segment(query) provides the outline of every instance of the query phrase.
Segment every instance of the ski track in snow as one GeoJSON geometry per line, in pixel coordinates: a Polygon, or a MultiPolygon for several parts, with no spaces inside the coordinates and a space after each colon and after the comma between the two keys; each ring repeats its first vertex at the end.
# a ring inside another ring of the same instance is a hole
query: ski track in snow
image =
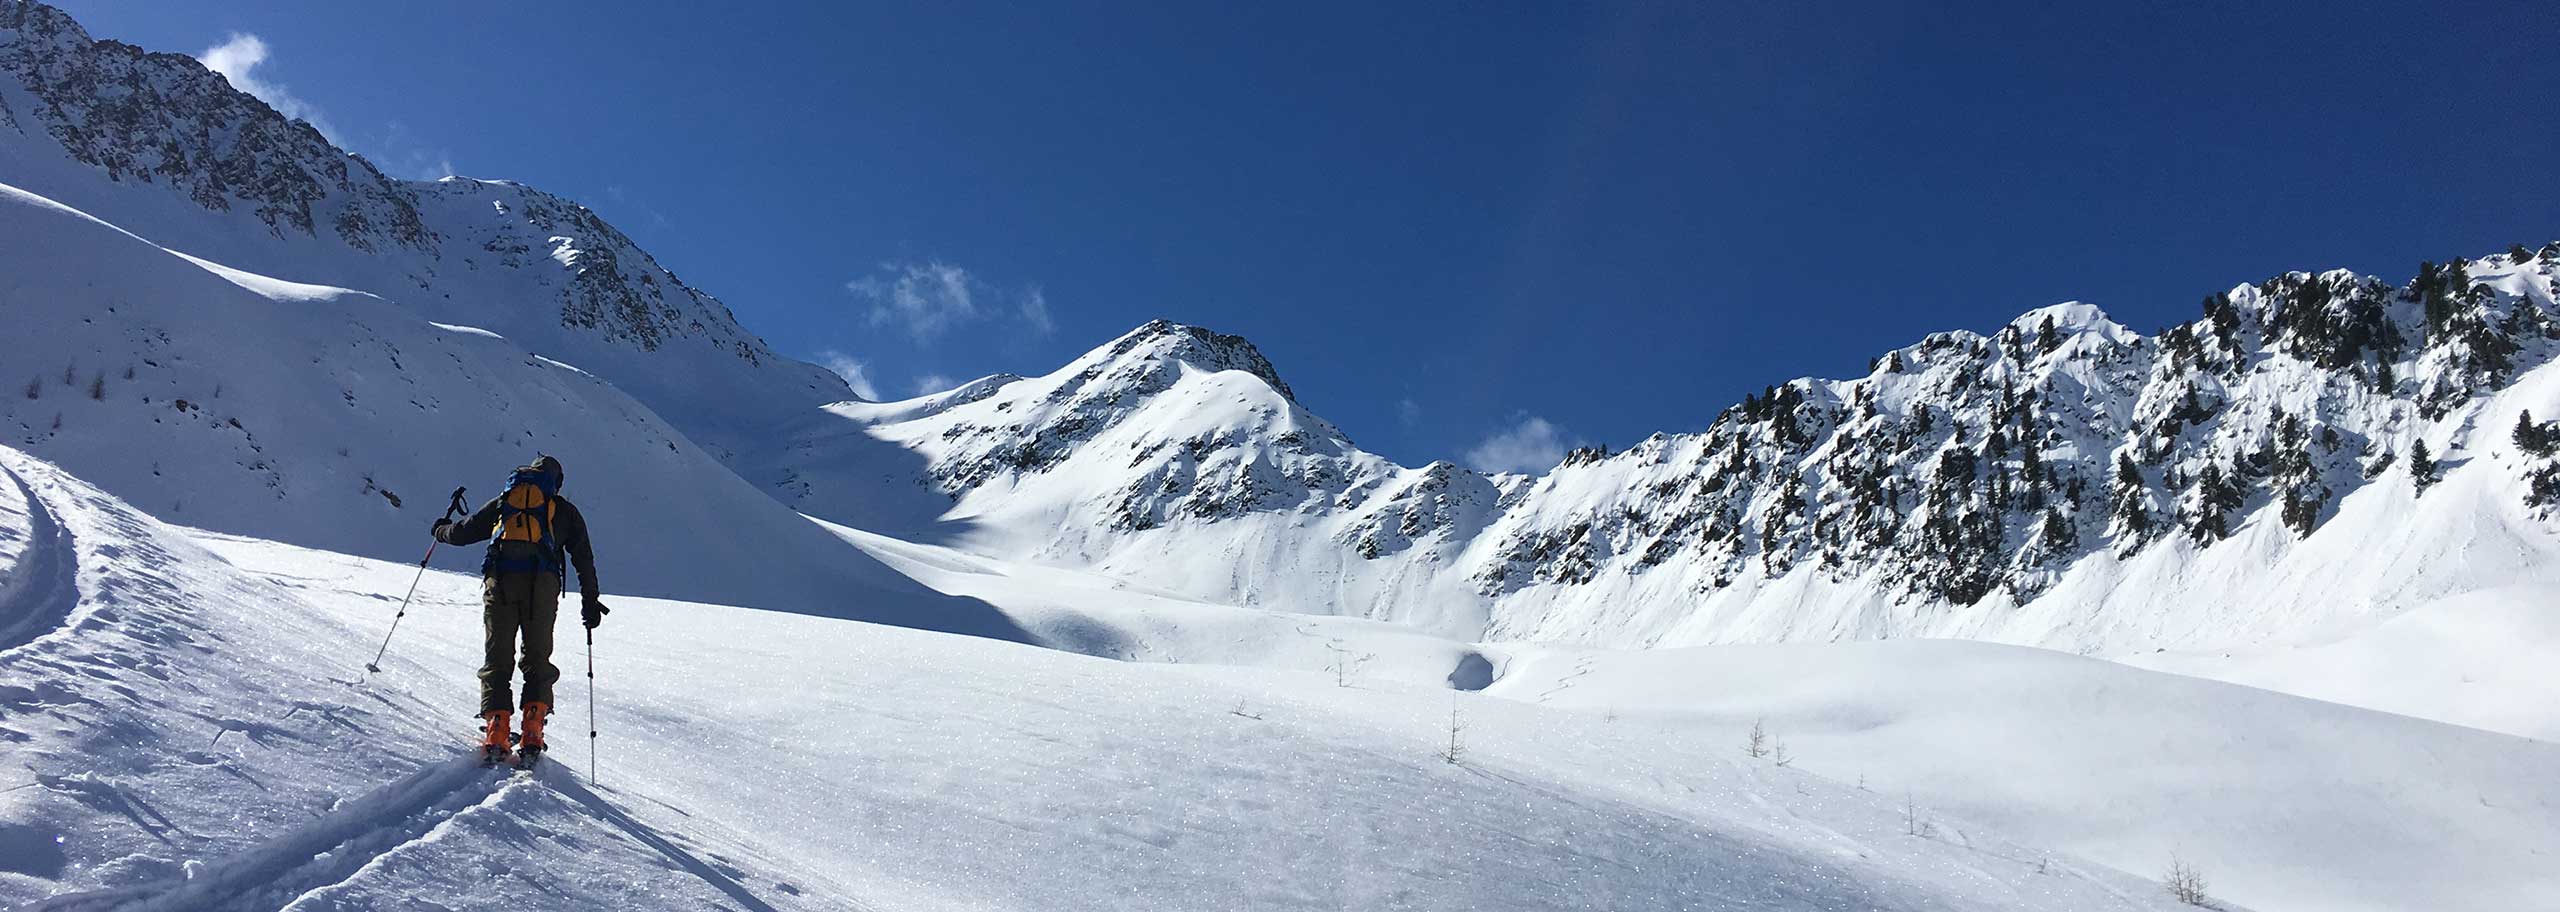
{"type": "Polygon", "coordinates": [[[369,793],[341,803],[323,817],[198,868],[197,874],[143,885],[56,896],[29,907],[32,912],[83,912],[100,909],[153,912],[358,909],[375,907],[365,881],[387,875],[419,856],[433,855],[451,832],[485,818],[534,817],[523,805],[545,801],[611,828],[751,912],[774,912],[774,907],[755,896],[729,875],[620,809],[553,762],[528,770],[484,766],[467,754],[429,765],[369,793]]]}
{"type": "Polygon", "coordinates": [[[65,626],[78,600],[76,582],[77,557],[72,537],[18,472],[0,465],[0,471],[22,499],[27,525],[25,544],[16,561],[0,578],[0,656],[65,626]]]}
{"type": "Polygon", "coordinates": [[[204,867],[198,876],[133,887],[55,897],[33,907],[51,912],[120,908],[141,912],[272,908],[344,880],[376,858],[432,835],[447,819],[482,803],[496,791],[504,774],[466,757],[426,766],[415,773],[341,805],[324,817],[204,867]]]}

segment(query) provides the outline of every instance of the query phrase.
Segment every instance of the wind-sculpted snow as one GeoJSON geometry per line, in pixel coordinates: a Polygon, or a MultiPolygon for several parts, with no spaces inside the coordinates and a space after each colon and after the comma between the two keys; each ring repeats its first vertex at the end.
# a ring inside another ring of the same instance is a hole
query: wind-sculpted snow
{"type": "Polygon", "coordinates": [[[2501,445],[2520,412],[2560,413],[2542,381],[2560,344],[2560,244],[2434,265],[2403,285],[2342,272],[2290,273],[2206,298],[2201,319],[2146,337],[2077,302],[2031,311],[1994,333],[1943,332],[1879,357],[1867,377],[1778,384],[1723,412],[1705,432],[1653,436],[1620,453],[1580,449],[1544,476],[1487,476],[1444,463],[1409,470],[1366,453],[1301,405],[1247,343],[1194,328],[1151,323],[1047,376],[980,387],[968,401],[836,405],[853,428],[807,431],[768,479],[801,510],[1117,574],[1218,602],[1409,621],[1452,636],[1636,645],[1925,636],[1975,637],[2115,653],[2292,636],[2321,622],[2384,616],[2448,588],[2556,580],[2549,559],[2393,563],[2390,574],[2321,574],[2349,540],[2382,555],[2422,545],[2414,529],[2434,529],[2487,552],[2560,556],[2549,519],[2521,515],[2534,489],[2560,491],[2560,454],[2488,469],[2470,457],[2501,445]],[[862,490],[947,492],[948,503],[908,497],[903,518],[857,501],[862,490]]]}
{"type": "Polygon", "coordinates": [[[76,559],[70,535],[16,473],[0,465],[0,517],[0,654],[52,631],[69,616],[77,597],[74,582],[76,559]]]}

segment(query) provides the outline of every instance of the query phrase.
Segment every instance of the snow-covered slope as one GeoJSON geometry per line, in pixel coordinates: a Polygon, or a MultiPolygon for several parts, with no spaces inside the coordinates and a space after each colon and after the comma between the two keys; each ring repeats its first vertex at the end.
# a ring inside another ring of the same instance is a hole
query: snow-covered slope
{"type": "Polygon", "coordinates": [[[2204,870],[2215,895],[2266,910],[2524,909],[2560,907],[2560,878],[2548,860],[2560,854],[2560,786],[2545,772],[2560,763],[2559,745],[2027,648],[1983,643],[1914,640],[1876,643],[1719,646],[1616,652],[1524,647],[1513,652],[1491,694],[1686,730],[1723,751],[1740,754],[1755,723],[1785,747],[1794,766],[1962,817],[2127,870],[2161,873],[2174,855],[2204,870]]]}
{"type": "Polygon", "coordinates": [[[2147,338],[2078,303],[2031,311],[1995,334],[1943,333],[1883,356],[1863,379],[1794,381],[1730,409],[1706,432],[1655,436],[1620,454],[1581,449],[1545,476],[1485,476],[1448,464],[1404,468],[1362,451],[1300,402],[1246,340],[1169,322],[1149,324],[1045,377],[993,378],[923,401],[834,405],[751,473],[803,511],[971,549],[1090,568],[1217,602],[1394,620],[1453,636],[1637,646],[1926,636],[1988,639],[2104,654],[2284,641],[2335,625],[2371,623],[2436,597],[2480,587],[2560,584],[2560,544],[2548,508],[2529,505],[2537,465],[2507,442],[2520,413],[2560,414],[2560,369],[2553,366],[2560,244],[2433,266],[2403,286],[2341,272],[2288,274],[2208,298],[2202,319],[2147,338]]]}
{"type": "MultiPolygon", "coordinates": [[[[76,587],[0,603],[0,615],[46,619],[34,636],[0,645],[0,764],[28,777],[0,797],[0,901],[49,909],[692,908],[790,909],[1651,908],[2123,910],[2173,908],[2154,884],[1953,823],[1936,838],[1908,836],[1895,801],[1800,772],[1711,753],[1705,743],[1509,701],[1463,698],[1461,762],[1446,762],[1448,692],[1379,684],[1340,689],[1327,677],[1111,662],[972,638],[709,605],[627,599],[597,640],[600,777],[586,776],[573,737],[543,771],[518,776],[457,762],[478,635],[469,577],[435,574],[380,676],[358,675],[408,567],[258,542],[219,542],[263,570],[246,572],[107,494],[24,454],[0,448],[0,474],[28,500],[12,505],[12,567],[40,557],[76,587]]],[[[587,705],[574,675],[565,685],[564,735],[587,705]]]]}
{"type": "Polygon", "coordinates": [[[2560,671],[2550,657],[2560,654],[2560,589],[2535,584],[2477,590],[2426,602],[2378,624],[2340,634],[2307,637],[2299,643],[2244,647],[2212,652],[2162,652],[2123,657],[2130,664],[2560,743],[2560,671]]]}
{"type": "Polygon", "coordinates": [[[439,322],[490,329],[533,352],[576,365],[616,384],[717,454],[764,435],[767,424],[849,394],[841,381],[822,369],[775,355],[716,299],[686,284],[595,213],[569,200],[515,183],[454,178],[427,182],[392,179],[362,158],[339,150],[308,124],[287,119],[189,57],[92,39],[67,14],[38,2],[0,1],[0,181],[64,203],[178,250],[260,274],[370,292],[439,322]]]}
{"type": "Polygon", "coordinates": [[[623,592],[684,596],[1010,637],[1019,634],[990,609],[918,587],[773,501],[617,389],[575,366],[533,354],[487,330],[437,323],[369,294],[264,277],[170,250],[52,201],[0,183],[0,324],[9,331],[0,371],[12,379],[0,403],[0,431],[9,442],[74,466],[107,488],[174,521],[414,560],[455,484],[489,498],[506,470],[539,450],[568,464],[568,492],[594,524],[604,581],[623,592]]]}

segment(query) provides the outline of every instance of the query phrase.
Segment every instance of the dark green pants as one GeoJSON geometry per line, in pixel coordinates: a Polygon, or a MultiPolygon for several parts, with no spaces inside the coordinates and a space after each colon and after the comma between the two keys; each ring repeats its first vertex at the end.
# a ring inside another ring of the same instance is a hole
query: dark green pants
{"type": "Polygon", "coordinates": [[[524,679],[523,702],[551,704],[554,684],[561,673],[551,661],[554,640],[553,630],[558,611],[560,579],[551,573],[503,573],[484,578],[484,662],[479,671],[482,713],[515,707],[510,688],[520,632],[522,641],[521,666],[524,679]]]}

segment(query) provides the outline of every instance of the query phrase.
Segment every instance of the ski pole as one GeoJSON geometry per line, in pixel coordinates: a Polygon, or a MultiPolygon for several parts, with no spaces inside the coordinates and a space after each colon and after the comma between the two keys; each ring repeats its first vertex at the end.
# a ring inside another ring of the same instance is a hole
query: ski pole
{"type": "MultiPolygon", "coordinates": [[[[379,662],[387,652],[388,645],[406,611],[440,542],[435,540],[419,563],[419,570],[401,602],[392,624],[374,659],[366,664],[367,675],[380,672],[379,662]]],[[[458,486],[451,496],[448,509],[444,515],[447,521],[462,511],[465,488],[458,486]]]]}
{"type": "Polygon", "coordinates": [[[590,782],[597,781],[597,736],[594,669],[592,653],[593,649],[593,628],[588,626],[585,630],[586,640],[586,674],[589,691],[587,702],[590,725],[590,782]]]}

